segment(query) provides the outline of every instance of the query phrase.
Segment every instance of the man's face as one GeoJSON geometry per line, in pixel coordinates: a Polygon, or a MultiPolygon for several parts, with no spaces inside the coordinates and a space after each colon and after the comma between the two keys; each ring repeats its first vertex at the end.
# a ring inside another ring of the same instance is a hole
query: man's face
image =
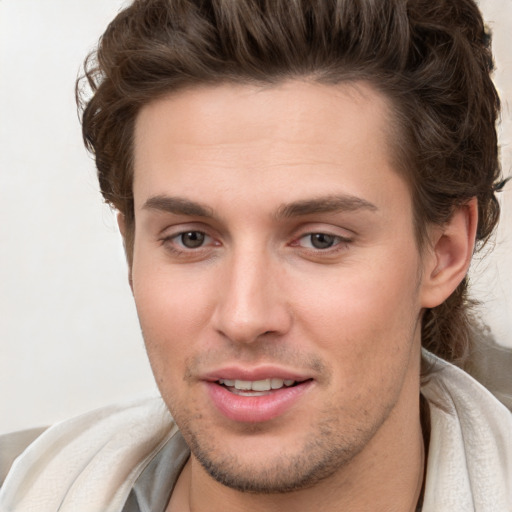
{"type": "Polygon", "coordinates": [[[392,121],[385,99],[365,84],[331,86],[292,81],[276,86],[223,85],[186,90],[150,104],[141,111],[136,123],[134,188],[136,224],[132,277],[133,291],[152,368],[163,397],[197,460],[218,480],[234,489],[276,492],[307,486],[375,453],[393,449],[393,441],[412,416],[417,420],[420,348],[419,320],[422,303],[422,262],[415,243],[411,199],[407,185],[391,166],[392,154],[387,139],[392,121]]]}

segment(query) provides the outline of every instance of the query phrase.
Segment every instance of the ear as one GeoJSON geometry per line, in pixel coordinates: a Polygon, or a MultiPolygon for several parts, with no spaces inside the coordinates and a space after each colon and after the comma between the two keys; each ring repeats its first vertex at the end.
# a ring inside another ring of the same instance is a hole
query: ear
{"type": "Polygon", "coordinates": [[[457,208],[447,223],[440,226],[433,226],[430,232],[430,247],[424,256],[424,269],[421,298],[423,308],[432,308],[438,306],[450,296],[467,274],[474,249],[478,217],[477,198],[472,198],[469,202],[457,208]]]}
{"type": "MultiPolygon", "coordinates": [[[[117,214],[117,222],[121,235],[123,239],[123,243],[125,251],[125,255],[127,255],[126,248],[126,222],[124,214],[118,211],[117,214]]],[[[133,292],[132,267],[131,263],[127,258],[128,268],[128,275],[129,285],[133,292]]]]}

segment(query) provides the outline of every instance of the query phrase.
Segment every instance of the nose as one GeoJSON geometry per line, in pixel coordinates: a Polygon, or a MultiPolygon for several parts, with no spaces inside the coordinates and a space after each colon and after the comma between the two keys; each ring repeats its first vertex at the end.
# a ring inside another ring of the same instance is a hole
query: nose
{"type": "Polygon", "coordinates": [[[245,251],[241,250],[233,253],[232,257],[227,259],[219,276],[218,301],[213,316],[213,322],[215,330],[233,342],[247,344],[272,335],[276,337],[281,336],[289,330],[292,322],[292,317],[290,309],[287,305],[286,297],[280,282],[283,272],[278,262],[274,260],[263,250],[245,251]]]}

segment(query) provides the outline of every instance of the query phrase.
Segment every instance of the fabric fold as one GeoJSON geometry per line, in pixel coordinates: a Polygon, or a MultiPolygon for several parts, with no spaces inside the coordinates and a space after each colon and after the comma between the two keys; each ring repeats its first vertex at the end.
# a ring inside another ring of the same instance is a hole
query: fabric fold
{"type": "Polygon", "coordinates": [[[15,462],[0,491],[0,512],[117,512],[121,510],[134,482],[154,455],[177,430],[161,398],[147,398],[119,406],[110,406],[55,425],[49,429],[28,448],[15,462]]]}
{"type": "Polygon", "coordinates": [[[512,413],[493,396],[490,392],[460,369],[436,358],[437,370],[422,391],[429,403],[431,415],[431,439],[429,449],[423,512],[483,512],[512,511],[512,413]]]}

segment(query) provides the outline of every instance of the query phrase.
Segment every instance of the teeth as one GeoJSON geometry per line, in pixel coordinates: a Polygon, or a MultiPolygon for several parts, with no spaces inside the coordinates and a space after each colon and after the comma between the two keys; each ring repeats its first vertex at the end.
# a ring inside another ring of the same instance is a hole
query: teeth
{"type": "MultiPolygon", "coordinates": [[[[255,391],[269,391],[271,388],[271,379],[264,379],[266,380],[253,381],[250,389],[254,390],[255,391]]],[[[235,382],[235,387],[237,387],[237,383],[242,383],[246,384],[248,382],[246,381],[239,381],[235,382]]]]}
{"type": "Polygon", "coordinates": [[[274,389],[278,389],[282,388],[284,383],[283,379],[273,378],[271,380],[271,388],[274,389]]]}
{"type": "Polygon", "coordinates": [[[274,378],[265,379],[256,381],[233,380],[225,379],[220,379],[219,382],[227,387],[233,387],[238,390],[249,391],[268,391],[272,389],[280,389],[284,386],[292,386],[295,382],[295,380],[274,378]]]}
{"type": "MultiPolygon", "coordinates": [[[[235,380],[235,385],[233,386],[237,389],[242,390],[251,390],[252,388],[252,384],[254,384],[250,381],[247,381],[235,380]]],[[[257,381],[260,382],[262,381],[257,381]]]]}

